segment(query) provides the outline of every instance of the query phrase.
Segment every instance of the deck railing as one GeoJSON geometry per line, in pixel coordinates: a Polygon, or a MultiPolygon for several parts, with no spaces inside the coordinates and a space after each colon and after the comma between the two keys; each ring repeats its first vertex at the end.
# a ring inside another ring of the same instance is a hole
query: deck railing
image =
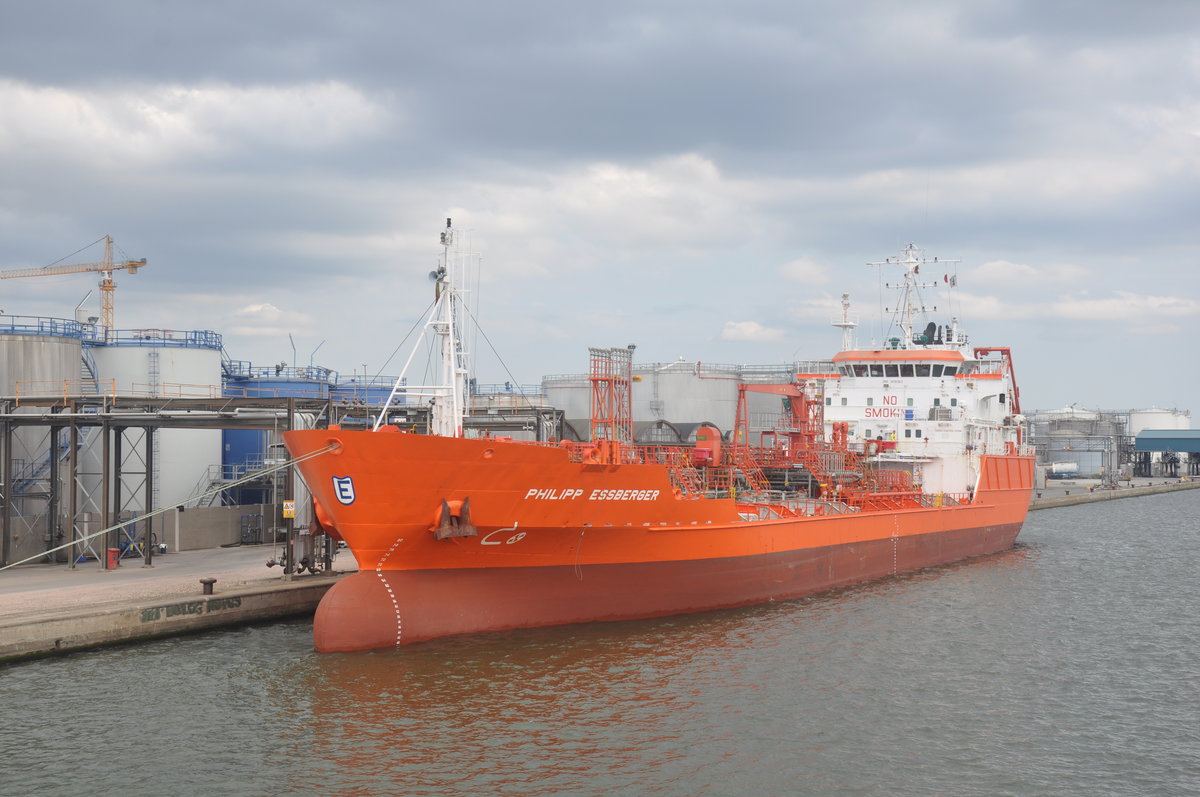
{"type": "Polygon", "coordinates": [[[87,395],[106,395],[114,399],[116,395],[116,383],[114,379],[87,380],[83,379],[65,379],[61,380],[18,380],[14,386],[15,405],[19,407],[24,399],[27,403],[31,399],[61,398],[63,406],[67,405],[72,397],[87,395]]]}

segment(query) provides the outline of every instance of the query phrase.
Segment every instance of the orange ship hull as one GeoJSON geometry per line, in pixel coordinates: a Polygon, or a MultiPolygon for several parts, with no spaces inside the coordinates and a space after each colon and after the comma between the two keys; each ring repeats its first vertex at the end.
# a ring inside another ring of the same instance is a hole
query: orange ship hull
{"type": "Polygon", "coordinates": [[[581,622],[653,617],[781,600],[1010,548],[1020,532],[1033,486],[1032,456],[981,456],[979,482],[969,502],[930,500],[926,505],[822,515],[827,503],[793,515],[798,506],[771,508],[738,499],[681,497],[663,465],[572,462],[564,448],[499,440],[446,438],[408,434],[386,427],[377,432],[311,430],[284,433],[284,441],[295,458],[332,446],[329,452],[297,464],[318,505],[322,523],[336,530],[354,552],[361,570],[335,585],[321,602],[314,621],[314,640],[318,651],[364,650],[405,644],[453,634],[581,622]],[[463,531],[441,535],[448,521],[463,531]]]}

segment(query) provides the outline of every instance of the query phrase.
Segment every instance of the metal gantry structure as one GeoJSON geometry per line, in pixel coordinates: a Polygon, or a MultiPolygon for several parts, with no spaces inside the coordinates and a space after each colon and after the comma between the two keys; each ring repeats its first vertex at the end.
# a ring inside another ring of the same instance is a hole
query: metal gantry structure
{"type": "Polygon", "coordinates": [[[591,407],[591,437],[593,441],[611,444],[605,451],[615,454],[621,445],[631,445],[633,440],[632,394],[631,389],[633,348],[602,348],[590,347],[589,352],[590,357],[591,407]]]}
{"type": "MultiPolygon", "coordinates": [[[[66,398],[27,399],[0,398],[0,566],[11,564],[14,534],[42,534],[46,552],[67,543],[67,560],[73,564],[82,555],[92,555],[108,566],[107,558],[96,549],[138,550],[150,565],[154,554],[152,525],[143,519],[156,509],[155,486],[155,432],[164,428],[215,429],[291,429],[301,412],[328,417],[329,399],[266,398],[246,399],[193,399],[80,395],[66,398]],[[14,473],[14,462],[20,459],[14,447],[19,429],[40,429],[45,446],[33,471],[23,474],[14,473]],[[84,472],[85,453],[98,449],[99,473],[84,472]],[[111,528],[110,533],[93,544],[92,532],[111,528]]],[[[293,500],[293,481],[285,479],[282,500],[293,500]]],[[[288,517],[284,527],[290,544],[296,530],[288,517]]]]}

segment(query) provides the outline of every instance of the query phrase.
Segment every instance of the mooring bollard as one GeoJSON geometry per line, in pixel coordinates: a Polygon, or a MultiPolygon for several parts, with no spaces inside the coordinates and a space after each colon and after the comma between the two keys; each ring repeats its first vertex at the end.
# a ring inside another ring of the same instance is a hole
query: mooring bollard
{"type": "Polygon", "coordinates": [[[203,587],[203,595],[213,595],[213,585],[217,579],[213,577],[206,577],[199,580],[203,587]]]}

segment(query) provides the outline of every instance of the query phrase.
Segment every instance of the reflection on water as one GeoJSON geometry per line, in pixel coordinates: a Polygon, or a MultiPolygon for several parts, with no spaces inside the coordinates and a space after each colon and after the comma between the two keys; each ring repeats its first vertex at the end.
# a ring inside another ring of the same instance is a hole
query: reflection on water
{"type": "Polygon", "coordinates": [[[1175,793],[1200,781],[1196,658],[1198,582],[1189,556],[1200,491],[1034,513],[1018,547],[1005,553],[787,603],[659,620],[529,630],[441,640],[399,650],[319,656],[312,652],[307,622],[256,627],[24,664],[0,671],[6,718],[0,736],[7,786],[21,793],[77,793],[82,772],[95,789],[105,793],[338,794],[923,794],[1175,793]]]}

